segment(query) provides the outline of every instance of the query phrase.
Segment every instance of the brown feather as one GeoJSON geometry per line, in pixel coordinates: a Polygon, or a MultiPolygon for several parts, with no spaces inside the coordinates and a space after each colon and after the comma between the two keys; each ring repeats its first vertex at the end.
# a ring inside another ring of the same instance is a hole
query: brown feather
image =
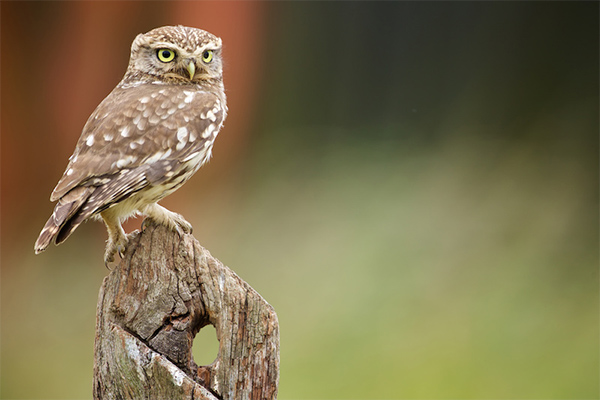
{"type": "Polygon", "coordinates": [[[88,199],[94,190],[94,187],[79,187],[72,190],[59,200],[51,216],[48,220],[41,232],[35,244],[35,250],[36,254],[45,250],[49,244],[56,240],[63,226],[78,212],[88,199]]]}

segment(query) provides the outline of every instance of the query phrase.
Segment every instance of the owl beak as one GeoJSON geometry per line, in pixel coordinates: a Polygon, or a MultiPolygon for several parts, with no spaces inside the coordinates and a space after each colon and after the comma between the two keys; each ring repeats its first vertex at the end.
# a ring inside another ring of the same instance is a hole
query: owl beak
{"type": "Polygon", "coordinates": [[[190,76],[190,80],[193,80],[193,78],[195,74],[196,69],[195,64],[193,60],[191,60],[187,66],[187,71],[189,72],[190,76]]]}

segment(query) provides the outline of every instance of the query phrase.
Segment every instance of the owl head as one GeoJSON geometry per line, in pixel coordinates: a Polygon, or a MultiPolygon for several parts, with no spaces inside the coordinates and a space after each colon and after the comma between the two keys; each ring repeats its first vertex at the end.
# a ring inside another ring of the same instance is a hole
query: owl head
{"type": "Polygon", "coordinates": [[[222,78],[221,39],[201,29],[179,26],[164,26],[152,30],[144,34],[139,34],[132,43],[129,65],[124,80],[130,83],[137,82],[145,82],[177,84],[187,84],[213,82],[220,82],[222,78]]]}

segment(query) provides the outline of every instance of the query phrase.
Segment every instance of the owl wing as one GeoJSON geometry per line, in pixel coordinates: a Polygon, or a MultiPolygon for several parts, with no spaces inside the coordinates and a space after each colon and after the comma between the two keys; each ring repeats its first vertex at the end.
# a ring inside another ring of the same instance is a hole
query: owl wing
{"type": "Polygon", "coordinates": [[[192,86],[167,86],[147,84],[124,88],[118,87],[105,98],[88,119],[65,172],[51,195],[51,201],[59,200],[52,215],[41,232],[36,245],[36,252],[43,251],[53,239],[57,244],[65,240],[86,219],[152,185],[159,185],[170,179],[177,179],[182,170],[192,174],[210,156],[212,145],[226,116],[227,109],[224,101],[214,94],[200,90],[192,86]]]}
{"type": "MultiPolygon", "coordinates": [[[[107,179],[123,171],[132,172],[141,167],[148,165],[169,167],[167,161],[171,162],[184,159],[195,152],[202,152],[204,148],[210,153],[210,149],[225,118],[227,112],[224,102],[214,94],[199,90],[192,86],[166,86],[150,84],[124,88],[117,87],[93,112],[86,124],[65,172],[51,195],[51,201],[56,201],[76,186],[107,185],[107,179]]],[[[153,182],[159,171],[152,171],[153,182]]],[[[139,172],[151,172],[146,168],[141,168],[139,172]]]]}

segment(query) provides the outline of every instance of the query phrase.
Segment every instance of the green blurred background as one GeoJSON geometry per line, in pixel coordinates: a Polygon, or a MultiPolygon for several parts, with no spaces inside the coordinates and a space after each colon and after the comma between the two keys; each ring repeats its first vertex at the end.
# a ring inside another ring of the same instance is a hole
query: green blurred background
{"type": "MultiPolygon", "coordinates": [[[[230,115],[214,147],[213,158],[187,185],[161,203],[182,214],[194,225],[197,239],[266,298],[278,312],[281,336],[280,399],[590,399],[599,397],[598,155],[599,65],[599,2],[173,2],[1,2],[2,143],[1,398],[71,399],[91,397],[95,310],[98,290],[107,271],[102,262],[106,231],[100,223],[85,224],[64,244],[35,257],[32,245],[53,207],[47,198],[63,171],[87,117],[123,75],[134,35],[162,25],[181,24],[200,27],[224,38],[230,115]]],[[[214,331],[207,328],[199,334],[194,354],[201,363],[210,363],[218,351],[214,331]]],[[[140,219],[127,223],[128,231],[139,227],[140,219]]]]}

